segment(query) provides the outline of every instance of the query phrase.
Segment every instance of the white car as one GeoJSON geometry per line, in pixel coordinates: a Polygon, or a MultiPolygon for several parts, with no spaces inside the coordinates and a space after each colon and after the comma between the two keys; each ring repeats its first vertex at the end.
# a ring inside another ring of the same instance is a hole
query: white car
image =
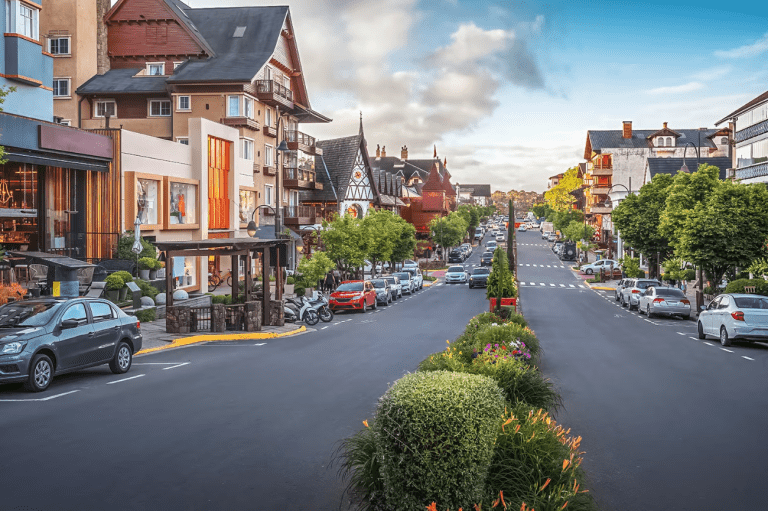
{"type": "Polygon", "coordinates": [[[721,345],[730,346],[733,339],[742,339],[768,341],[768,297],[751,294],[721,294],[712,301],[707,308],[703,307],[698,319],[698,339],[704,339],[708,335],[719,337],[721,345]]]}
{"type": "Polygon", "coordinates": [[[418,290],[423,288],[423,277],[420,271],[408,268],[408,269],[403,270],[411,273],[413,282],[414,290],[418,290]]]}
{"type": "Polygon", "coordinates": [[[524,225],[520,225],[517,230],[519,231],[517,232],[525,232],[527,231],[527,227],[524,225]]]}
{"type": "Polygon", "coordinates": [[[505,241],[505,237],[503,233],[500,233],[496,235],[496,241],[499,242],[503,242],[505,241]]]}
{"type": "Polygon", "coordinates": [[[599,273],[601,269],[605,269],[605,271],[609,271],[611,266],[615,269],[620,268],[620,263],[614,260],[604,259],[582,266],[581,271],[588,275],[599,273]]]}
{"type": "Polygon", "coordinates": [[[419,264],[415,261],[411,260],[405,260],[403,263],[402,269],[404,270],[412,268],[416,270],[420,269],[419,268],[419,264]]]}
{"type": "Polygon", "coordinates": [[[445,280],[446,284],[451,283],[468,283],[468,275],[464,266],[453,266],[448,268],[445,275],[445,280]]]}

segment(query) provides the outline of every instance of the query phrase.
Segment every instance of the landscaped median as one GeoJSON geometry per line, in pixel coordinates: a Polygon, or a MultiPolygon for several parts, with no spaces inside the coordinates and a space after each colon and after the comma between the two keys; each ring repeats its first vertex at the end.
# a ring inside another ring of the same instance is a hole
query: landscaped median
{"type": "Polygon", "coordinates": [[[343,443],[340,449],[341,472],[346,478],[348,495],[364,510],[474,510],[495,508],[544,511],[597,509],[593,499],[582,487],[584,476],[581,465],[580,437],[572,436],[549,415],[560,405],[560,398],[550,380],[535,366],[542,353],[538,340],[521,315],[505,309],[499,314],[483,313],[471,319],[463,334],[441,352],[431,355],[420,364],[417,372],[405,376],[393,384],[380,399],[374,418],[363,421],[364,428],[343,443]]]}
{"type": "Polygon", "coordinates": [[[306,331],[306,327],[302,326],[297,329],[285,332],[252,332],[237,334],[213,334],[199,335],[182,338],[177,339],[167,345],[139,351],[134,355],[141,355],[178,347],[190,345],[203,342],[217,341],[229,341],[258,340],[271,339],[289,336],[306,331]]]}

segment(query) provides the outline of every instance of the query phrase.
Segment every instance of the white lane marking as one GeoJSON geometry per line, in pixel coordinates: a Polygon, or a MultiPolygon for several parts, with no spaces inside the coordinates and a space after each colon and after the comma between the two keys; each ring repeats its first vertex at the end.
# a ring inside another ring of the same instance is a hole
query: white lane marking
{"type": "Polygon", "coordinates": [[[551,265],[547,265],[547,268],[551,268],[552,266],[551,265]]]}
{"type": "Polygon", "coordinates": [[[550,283],[551,288],[552,287],[556,287],[557,286],[553,283],[550,283]]]}
{"type": "Polygon", "coordinates": [[[540,283],[540,286],[546,286],[546,284],[544,283],[540,283]]]}
{"type": "Polygon", "coordinates": [[[679,332],[675,332],[679,335],[685,336],[686,334],[687,333],[679,332]]]}
{"type": "Polygon", "coordinates": [[[587,286],[581,285],[579,285],[579,288],[585,289],[586,287],[587,286]]]}
{"type": "Polygon", "coordinates": [[[569,284],[570,288],[575,288],[575,286],[571,284],[569,284]]]}
{"type": "Polygon", "coordinates": [[[178,367],[184,366],[190,364],[190,362],[186,362],[184,363],[179,364],[169,367],[163,368],[163,370],[167,370],[172,369],[178,367]]]}
{"type": "Polygon", "coordinates": [[[525,264],[525,266],[529,267],[532,265],[528,264],[525,264]]]}
{"type": "Polygon", "coordinates": [[[742,356],[742,358],[752,361],[754,361],[754,359],[746,356],[742,356]]]}
{"type": "Polygon", "coordinates": [[[689,337],[690,339],[695,340],[700,340],[696,337],[689,337]]]}
{"type": "Polygon", "coordinates": [[[173,365],[180,364],[180,362],[173,362],[169,363],[135,363],[131,364],[134,366],[141,365],[173,365]]]}
{"type": "Polygon", "coordinates": [[[321,330],[324,330],[328,328],[328,326],[323,326],[325,327],[321,327],[321,330]]]}
{"type": "Polygon", "coordinates": [[[138,378],[145,376],[145,374],[141,374],[135,376],[123,379],[110,382],[107,383],[108,385],[122,382],[138,378]]]}
{"type": "Polygon", "coordinates": [[[729,349],[723,348],[721,347],[720,349],[727,352],[732,353],[734,352],[731,350],[727,350],[729,349]]]}
{"type": "Polygon", "coordinates": [[[714,347],[714,344],[713,344],[709,342],[704,342],[705,345],[714,347]]]}
{"type": "Polygon", "coordinates": [[[0,399],[0,402],[29,402],[46,401],[74,393],[79,392],[78,390],[71,391],[43,398],[18,399],[0,399]]]}
{"type": "Polygon", "coordinates": [[[254,344],[254,346],[262,346],[268,344],[266,343],[258,343],[254,344]]]}
{"type": "Polygon", "coordinates": [[[565,285],[564,284],[560,284],[560,287],[565,287],[565,285]]]}

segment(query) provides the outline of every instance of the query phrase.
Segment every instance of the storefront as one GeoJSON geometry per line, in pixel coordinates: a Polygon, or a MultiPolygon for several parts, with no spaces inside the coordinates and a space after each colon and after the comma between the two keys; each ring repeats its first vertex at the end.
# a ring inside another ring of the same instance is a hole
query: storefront
{"type": "Polygon", "coordinates": [[[119,178],[111,170],[113,146],[110,138],[72,128],[0,112],[0,130],[7,163],[0,165],[0,244],[11,250],[48,252],[80,259],[99,259],[111,257],[119,235],[119,178]]]}

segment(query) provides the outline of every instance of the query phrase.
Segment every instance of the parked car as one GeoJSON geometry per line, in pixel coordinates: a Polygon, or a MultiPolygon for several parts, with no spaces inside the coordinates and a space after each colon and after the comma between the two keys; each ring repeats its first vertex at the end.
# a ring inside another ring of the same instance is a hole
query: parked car
{"type": "Polygon", "coordinates": [[[469,252],[467,253],[471,255],[473,251],[472,245],[469,243],[464,243],[460,246],[462,247],[469,252]]]}
{"type": "Polygon", "coordinates": [[[477,267],[473,269],[472,273],[469,277],[469,288],[480,287],[487,287],[487,280],[490,273],[490,269],[483,267],[477,267]]]}
{"type": "Polygon", "coordinates": [[[550,243],[551,242],[557,241],[558,237],[555,233],[551,233],[548,237],[547,239],[550,243]]]}
{"type": "Polygon", "coordinates": [[[448,263],[459,263],[463,262],[466,258],[464,251],[459,249],[454,249],[449,253],[448,258],[448,263]]]}
{"type": "Polygon", "coordinates": [[[691,308],[690,302],[686,297],[684,293],[679,289],[671,287],[662,287],[650,286],[640,296],[638,308],[638,312],[647,314],[649,318],[656,315],[678,316],[685,319],[690,318],[691,308]]]}
{"type": "MultiPolygon", "coordinates": [[[[372,274],[372,264],[369,260],[365,260],[364,265],[364,273],[367,274],[372,274]]],[[[383,267],[381,262],[377,262],[375,269],[375,275],[381,275],[383,268],[383,267]]]]}
{"type": "Polygon", "coordinates": [[[549,240],[548,239],[552,233],[551,231],[543,231],[542,234],[542,239],[547,240],[549,240]]]}
{"type": "Polygon", "coordinates": [[[44,298],[10,303],[0,308],[0,383],[24,382],[26,389],[35,392],[44,391],[49,387],[54,376],[108,363],[113,374],[126,373],[131,368],[133,354],[141,349],[142,337],[139,321],[105,300],[76,298],[71,299],[44,298]]]}
{"type": "Polygon", "coordinates": [[[517,230],[519,231],[517,232],[525,232],[527,231],[527,227],[524,225],[520,225],[517,230]]]}
{"type": "Polygon", "coordinates": [[[662,285],[658,280],[652,279],[629,279],[622,291],[621,300],[620,299],[621,305],[627,307],[631,310],[636,309],[639,305],[639,300],[640,296],[648,287],[653,286],[661,287],[662,285]]]}
{"type": "Polygon", "coordinates": [[[403,270],[411,274],[412,280],[413,280],[414,290],[419,290],[423,288],[423,283],[424,279],[420,271],[410,268],[405,270],[403,270]]]}
{"type": "Polygon", "coordinates": [[[505,240],[505,236],[503,233],[499,233],[498,235],[497,233],[496,240],[498,242],[504,242],[505,240]]]}
{"type": "Polygon", "coordinates": [[[480,263],[481,261],[481,267],[484,266],[490,266],[492,265],[493,257],[493,252],[489,251],[485,252],[481,255],[480,263]]]}
{"type": "Polygon", "coordinates": [[[707,308],[703,307],[698,319],[698,339],[704,339],[708,335],[719,337],[721,345],[729,347],[734,339],[758,340],[763,341],[768,340],[768,297],[751,294],[721,294],[712,301],[707,308]]]}
{"type": "Polygon", "coordinates": [[[400,280],[403,294],[407,293],[407,294],[411,295],[415,290],[415,282],[412,277],[411,273],[404,271],[394,273],[400,280]]]}
{"type": "Polygon", "coordinates": [[[621,294],[623,290],[626,285],[631,279],[624,278],[619,281],[615,290],[615,300],[620,302],[621,298],[621,294]]]}
{"type": "Polygon", "coordinates": [[[468,275],[464,266],[453,266],[449,267],[445,275],[445,283],[466,283],[468,280],[468,275]]]}
{"type": "Polygon", "coordinates": [[[339,286],[330,296],[329,303],[330,308],[334,312],[341,310],[361,310],[364,314],[369,307],[376,309],[377,305],[376,292],[371,282],[367,281],[358,280],[356,281],[344,281],[339,286]]]}
{"type": "Polygon", "coordinates": [[[390,286],[389,281],[383,278],[375,279],[370,281],[374,288],[376,292],[376,298],[378,302],[384,305],[387,305],[391,303],[393,299],[392,294],[392,290],[390,286]]]}
{"type": "Polygon", "coordinates": [[[562,241],[557,241],[553,244],[552,249],[555,254],[559,254],[561,249],[562,249],[564,242],[562,241]]]}
{"type": "Polygon", "coordinates": [[[403,263],[402,268],[403,270],[411,268],[417,269],[418,271],[419,266],[418,262],[411,260],[405,260],[403,263]]]}
{"type": "Polygon", "coordinates": [[[403,296],[400,280],[397,276],[393,275],[389,275],[381,277],[389,283],[392,295],[393,300],[397,300],[399,298],[403,296]]]}
{"type": "Polygon", "coordinates": [[[486,244],[486,249],[492,252],[497,248],[497,242],[494,240],[492,240],[487,243],[486,244]]]}
{"type": "Polygon", "coordinates": [[[581,271],[588,275],[599,273],[602,268],[606,271],[610,271],[611,266],[616,269],[620,268],[620,263],[617,261],[609,259],[604,259],[582,266],[581,271]]]}

